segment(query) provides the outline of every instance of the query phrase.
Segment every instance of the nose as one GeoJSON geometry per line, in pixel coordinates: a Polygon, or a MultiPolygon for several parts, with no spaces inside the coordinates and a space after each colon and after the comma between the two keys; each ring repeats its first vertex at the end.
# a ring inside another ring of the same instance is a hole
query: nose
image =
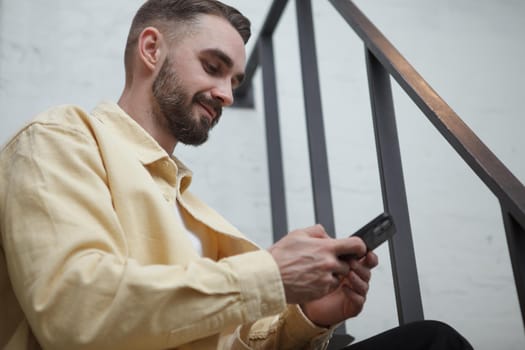
{"type": "Polygon", "coordinates": [[[212,89],[211,94],[213,98],[219,100],[221,103],[223,108],[232,105],[234,100],[231,82],[227,81],[220,85],[218,85],[212,89]]]}

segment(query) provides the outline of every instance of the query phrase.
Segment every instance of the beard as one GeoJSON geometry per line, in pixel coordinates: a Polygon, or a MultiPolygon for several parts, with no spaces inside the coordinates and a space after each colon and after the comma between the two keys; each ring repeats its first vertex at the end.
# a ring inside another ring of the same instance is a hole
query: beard
{"type": "Polygon", "coordinates": [[[175,71],[172,67],[171,60],[166,58],[153,84],[152,90],[153,96],[153,115],[162,126],[167,128],[171,134],[177,141],[187,145],[192,145],[197,146],[203,144],[208,138],[209,132],[218,122],[222,113],[222,106],[221,102],[215,99],[209,98],[202,92],[196,93],[192,98],[183,86],[175,71]],[[197,104],[205,105],[214,111],[216,115],[213,120],[204,115],[194,115],[192,109],[197,104]]]}

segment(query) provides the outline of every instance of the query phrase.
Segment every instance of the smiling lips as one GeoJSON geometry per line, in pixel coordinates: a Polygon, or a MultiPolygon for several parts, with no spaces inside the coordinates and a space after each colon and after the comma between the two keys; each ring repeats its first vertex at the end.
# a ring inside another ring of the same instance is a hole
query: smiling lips
{"type": "Polygon", "coordinates": [[[217,114],[215,111],[215,109],[209,106],[204,103],[200,102],[202,103],[199,103],[202,108],[208,113],[209,117],[213,120],[216,118],[217,114]]]}
{"type": "Polygon", "coordinates": [[[222,113],[222,108],[223,106],[220,100],[207,97],[204,93],[197,93],[194,97],[192,102],[196,105],[200,106],[204,111],[207,117],[209,118],[212,125],[217,123],[222,113]]]}
{"type": "Polygon", "coordinates": [[[197,102],[200,107],[206,111],[206,113],[210,120],[212,124],[213,124],[217,123],[222,113],[222,107],[218,102],[217,104],[213,103],[206,103],[206,101],[202,101],[202,100],[197,102]]]}

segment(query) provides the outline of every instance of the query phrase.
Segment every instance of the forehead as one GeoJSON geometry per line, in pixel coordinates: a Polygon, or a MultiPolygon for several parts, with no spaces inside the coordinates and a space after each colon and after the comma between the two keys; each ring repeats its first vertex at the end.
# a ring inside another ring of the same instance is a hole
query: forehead
{"type": "Polygon", "coordinates": [[[197,53],[220,51],[227,55],[232,61],[233,65],[232,69],[235,71],[244,71],[245,60],[246,60],[244,43],[241,36],[233,26],[225,19],[217,16],[209,15],[203,15],[198,18],[196,23],[192,25],[191,34],[179,42],[181,46],[186,46],[186,48],[197,53]]]}

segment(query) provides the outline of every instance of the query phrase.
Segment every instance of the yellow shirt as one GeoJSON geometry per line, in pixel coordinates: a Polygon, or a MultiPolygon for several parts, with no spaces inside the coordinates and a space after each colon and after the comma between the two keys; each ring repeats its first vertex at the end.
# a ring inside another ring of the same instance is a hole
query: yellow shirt
{"type": "Polygon", "coordinates": [[[316,327],[304,317],[297,306],[287,306],[279,271],[271,255],[248,240],[230,224],[190,192],[191,172],[180,162],[166,153],[149,134],[114,103],[102,103],[90,115],[75,106],[61,106],[39,115],[8,142],[0,154],[0,349],[111,349],[313,349],[324,348],[331,333],[325,329],[316,327]],[[203,243],[203,257],[197,252],[172,211],[178,199],[185,221],[203,243]]]}

